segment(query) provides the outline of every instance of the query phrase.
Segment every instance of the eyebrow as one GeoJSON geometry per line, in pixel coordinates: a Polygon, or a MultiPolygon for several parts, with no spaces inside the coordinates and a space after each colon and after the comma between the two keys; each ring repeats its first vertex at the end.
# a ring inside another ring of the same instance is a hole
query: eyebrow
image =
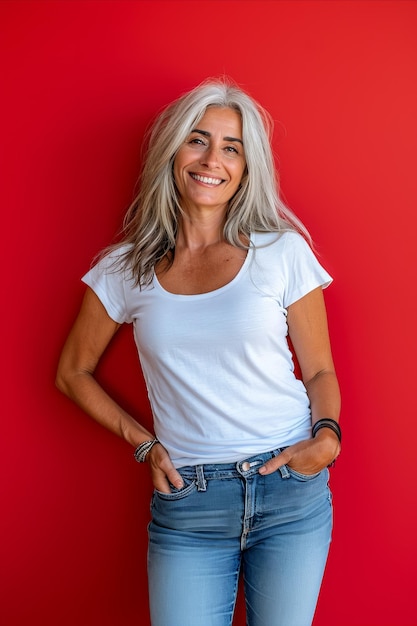
{"type": "MultiPolygon", "coordinates": [[[[211,133],[207,131],[195,128],[197,129],[191,129],[191,133],[195,132],[207,137],[211,137],[211,133]]],[[[226,136],[222,139],[225,141],[236,142],[240,143],[243,147],[243,142],[241,139],[227,136],[226,136]]]]}

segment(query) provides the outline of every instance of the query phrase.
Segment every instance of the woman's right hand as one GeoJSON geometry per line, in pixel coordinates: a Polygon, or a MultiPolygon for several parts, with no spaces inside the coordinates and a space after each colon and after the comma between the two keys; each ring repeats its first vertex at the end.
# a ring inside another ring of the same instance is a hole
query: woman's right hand
{"type": "Polygon", "coordinates": [[[171,493],[170,483],[177,488],[180,489],[184,486],[183,479],[172,463],[172,462],[166,449],[160,443],[156,443],[151,449],[146,456],[146,460],[150,466],[153,484],[155,489],[163,493],[171,493]]]}

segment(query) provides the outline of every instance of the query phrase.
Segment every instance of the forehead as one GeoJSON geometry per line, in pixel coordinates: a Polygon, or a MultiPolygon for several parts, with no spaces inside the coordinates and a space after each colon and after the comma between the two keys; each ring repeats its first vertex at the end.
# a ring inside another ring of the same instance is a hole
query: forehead
{"type": "Polygon", "coordinates": [[[229,129],[226,134],[230,134],[233,130],[233,136],[239,138],[242,136],[242,121],[240,113],[234,109],[229,108],[209,107],[206,110],[203,116],[196,125],[199,129],[208,130],[211,128],[214,129],[224,130],[229,129]]]}

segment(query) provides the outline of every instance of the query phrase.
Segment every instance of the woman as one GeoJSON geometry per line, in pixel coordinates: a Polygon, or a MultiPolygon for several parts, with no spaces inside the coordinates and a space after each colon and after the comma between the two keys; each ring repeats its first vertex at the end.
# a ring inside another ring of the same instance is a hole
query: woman
{"type": "Polygon", "coordinates": [[[307,230],[280,200],[270,144],[271,119],[261,106],[236,86],[224,80],[209,80],[169,105],[156,120],[151,131],[138,195],[125,217],[123,241],[107,249],[83,279],[87,287],[81,310],[62,351],[56,385],[98,422],[133,445],[136,460],[148,463],[154,486],[149,534],[148,572],[152,626],[223,626],[231,624],[240,570],[243,576],[249,626],[308,626],[313,618],[331,537],[332,513],[327,467],[340,452],[339,389],[332,358],[322,291],[332,280],[311,251],[307,230]],[[132,323],[153,413],[155,434],[145,429],[107,394],[94,378],[94,371],[109,342],[123,323],[132,323]],[[302,372],[302,381],[296,378],[288,336],[302,372]]]}

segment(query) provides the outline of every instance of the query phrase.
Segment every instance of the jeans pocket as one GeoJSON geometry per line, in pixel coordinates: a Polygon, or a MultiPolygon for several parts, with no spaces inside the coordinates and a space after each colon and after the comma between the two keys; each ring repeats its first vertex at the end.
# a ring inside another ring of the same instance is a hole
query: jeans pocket
{"type": "Polygon", "coordinates": [[[315,479],[321,475],[321,471],[311,474],[305,474],[298,472],[290,467],[291,466],[286,465],[286,466],[291,477],[299,481],[300,482],[307,482],[311,481],[315,479]]]}
{"type": "Polygon", "coordinates": [[[154,493],[156,497],[162,500],[169,501],[173,501],[180,500],[188,496],[197,491],[197,484],[195,480],[188,480],[183,478],[184,486],[178,489],[171,485],[171,493],[165,493],[154,489],[154,493]]]}

